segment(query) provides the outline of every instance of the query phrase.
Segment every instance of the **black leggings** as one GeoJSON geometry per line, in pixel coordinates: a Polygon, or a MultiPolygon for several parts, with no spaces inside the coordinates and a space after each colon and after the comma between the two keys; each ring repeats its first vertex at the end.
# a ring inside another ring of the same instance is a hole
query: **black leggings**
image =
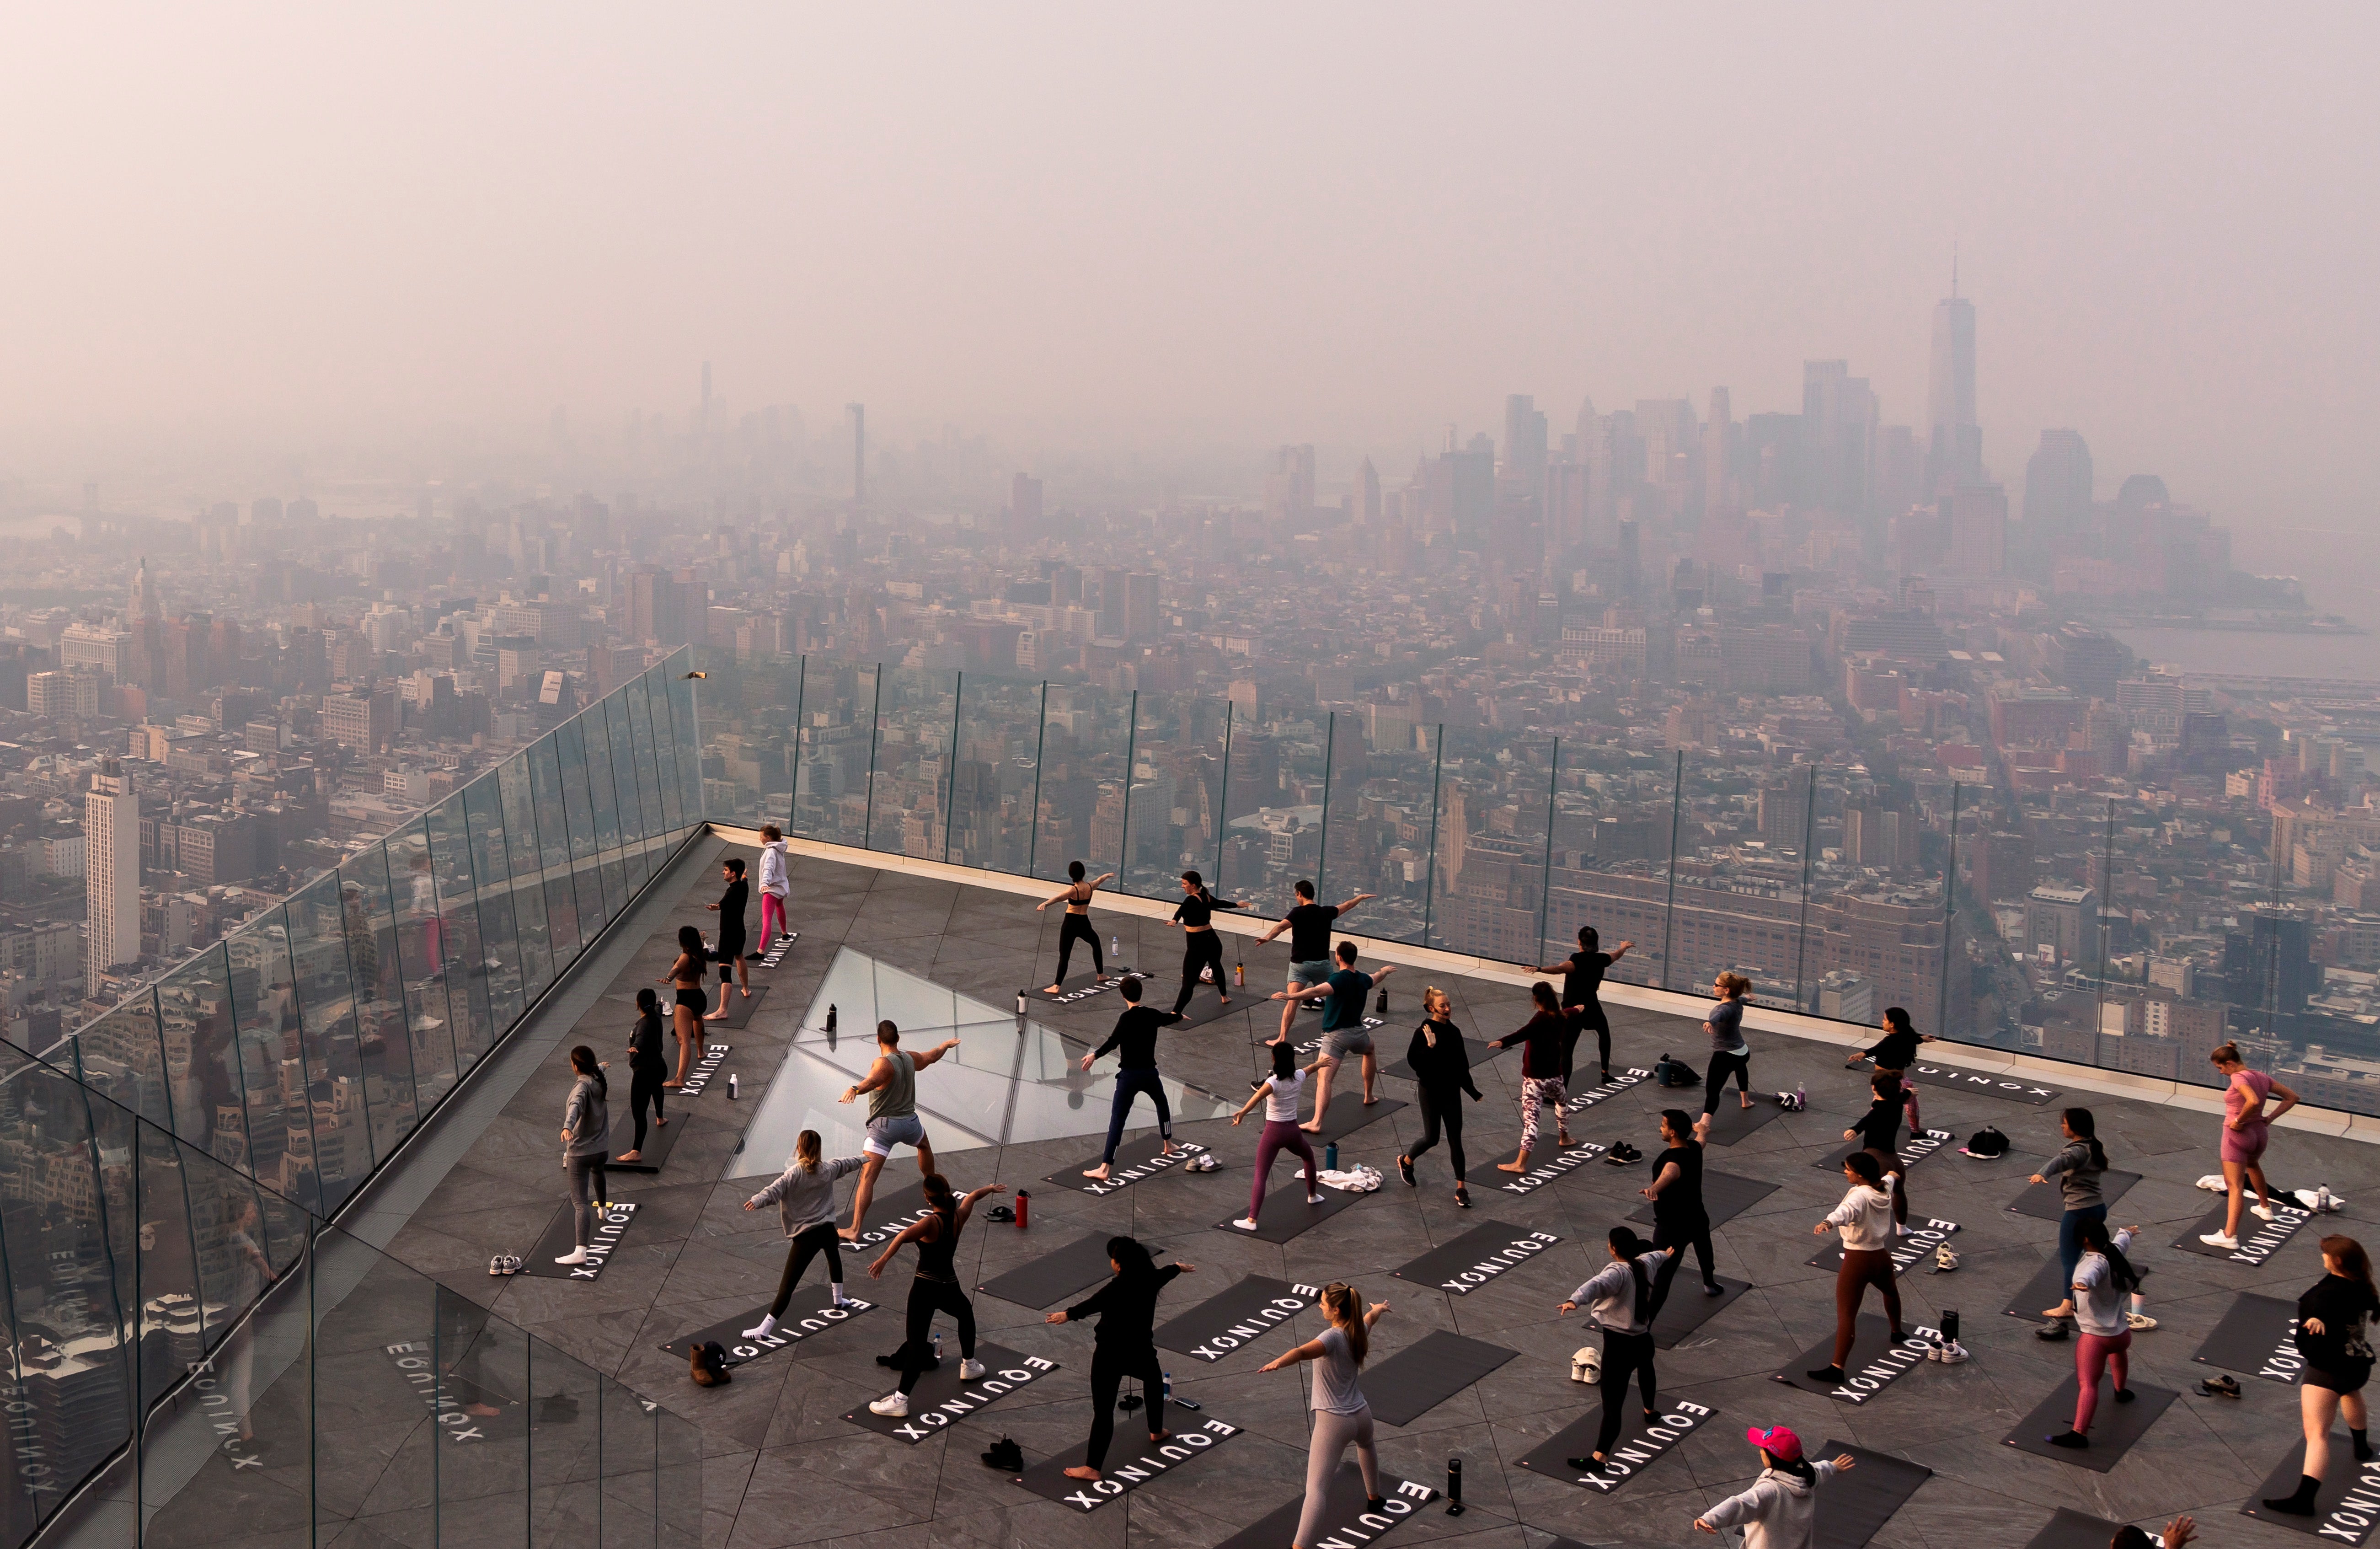
{"type": "Polygon", "coordinates": [[[1458,1090],[1441,1096],[1427,1087],[1419,1088],[1419,1104],[1423,1126],[1422,1138],[1406,1152],[1407,1161],[1416,1161],[1439,1142],[1442,1126],[1458,1185],[1463,1183],[1467,1168],[1463,1135],[1462,1092],[1458,1090]]]}
{"type": "Polygon", "coordinates": [[[646,1106],[649,1101],[655,1119],[663,1117],[663,1083],[668,1075],[668,1067],[664,1062],[649,1068],[639,1067],[633,1070],[630,1101],[634,1123],[634,1132],[631,1149],[641,1151],[647,1136],[646,1106]]]}
{"type": "Polygon", "coordinates": [[[955,1319],[963,1360],[973,1358],[976,1340],[975,1317],[971,1304],[956,1282],[930,1280],[919,1276],[913,1280],[906,1309],[905,1336],[901,1358],[900,1393],[909,1394],[933,1354],[929,1333],[935,1311],[949,1312],[955,1319]]]}
{"type": "Polygon", "coordinates": [[[1706,1115],[1715,1113],[1729,1074],[1733,1072],[1740,1092],[1749,1095],[1749,1049],[1742,1054],[1714,1053],[1711,1056],[1706,1079],[1706,1102],[1704,1111],[1706,1115]]]}
{"type": "Polygon", "coordinates": [[[1603,1362],[1599,1388],[1603,1411],[1595,1452],[1609,1456],[1622,1425],[1626,1392],[1632,1372],[1638,1381],[1645,1410],[1658,1410],[1652,1334],[1632,1334],[1608,1329],[1604,1331],[1603,1362]]]}
{"type": "Polygon", "coordinates": [[[1074,943],[1079,939],[1087,944],[1093,961],[1095,973],[1104,975],[1104,955],[1098,932],[1092,927],[1087,916],[1067,913],[1062,918],[1058,950],[1058,966],[1052,982],[1062,984],[1065,980],[1074,943]]]}
{"type": "Polygon", "coordinates": [[[1573,1090],[1571,1081],[1573,1051],[1585,1031],[1591,1029],[1597,1033],[1600,1067],[1604,1077],[1609,1078],[1611,1055],[1611,1030],[1604,1009],[1599,1003],[1592,1003],[1567,1008],[1570,1028],[1565,1037],[1563,1071],[1566,1092],[1573,1090]]]}
{"type": "Polygon", "coordinates": [[[832,1285],[840,1286],[844,1278],[839,1249],[839,1231],[832,1221],[808,1226],[790,1240],[787,1258],[769,1315],[782,1318],[812,1258],[823,1251],[832,1285]]]}
{"type": "Polygon", "coordinates": [[[1694,1250],[1704,1286],[1718,1285],[1713,1270],[1709,1224],[1706,1215],[1689,1223],[1657,1222],[1653,1246],[1678,1250],[1670,1253],[1658,1272],[1653,1284],[1652,1303],[1654,1317],[1664,1305],[1671,1284],[1682,1263],[1683,1250],[1690,1245],[1694,1250]]]}
{"type": "Polygon", "coordinates": [[[1159,1357],[1152,1344],[1135,1351],[1112,1351],[1103,1346],[1095,1348],[1089,1375],[1094,1410],[1086,1453],[1087,1467],[1102,1469],[1112,1436],[1120,1380],[1128,1375],[1140,1381],[1147,1408],[1147,1424],[1151,1434],[1164,1431],[1163,1378],[1159,1357]]]}
{"type": "Polygon", "coordinates": [[[1211,929],[1186,932],[1182,984],[1172,1009],[1179,1016],[1188,1006],[1198,984],[1201,967],[1210,967],[1214,974],[1214,983],[1219,995],[1225,992],[1220,933],[1211,929]]]}

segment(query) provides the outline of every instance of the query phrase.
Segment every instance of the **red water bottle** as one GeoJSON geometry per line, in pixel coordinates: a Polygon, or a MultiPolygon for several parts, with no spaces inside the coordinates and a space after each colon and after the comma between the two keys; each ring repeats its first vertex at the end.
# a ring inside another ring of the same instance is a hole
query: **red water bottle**
{"type": "Polygon", "coordinates": [[[1020,1189],[1016,1193],[1014,1213],[1015,1224],[1018,1229],[1025,1229],[1027,1225],[1029,1192],[1020,1189]]]}

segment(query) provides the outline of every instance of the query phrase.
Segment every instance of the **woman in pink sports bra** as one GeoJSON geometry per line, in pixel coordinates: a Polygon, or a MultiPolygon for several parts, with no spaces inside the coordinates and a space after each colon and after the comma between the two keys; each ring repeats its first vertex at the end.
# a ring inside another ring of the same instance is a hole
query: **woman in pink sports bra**
{"type": "Polygon", "coordinates": [[[2220,1158],[2228,1198],[2226,1224],[2221,1232],[2202,1234],[2202,1242],[2226,1250],[2237,1247],[2246,1184],[2252,1182],[2260,1201],[2252,1210],[2260,1219],[2270,1222],[2275,1216],[2269,1188],[2261,1165],[2272,1123],[2300,1102],[2296,1093],[2266,1074],[2245,1066],[2235,1043],[2227,1042],[2211,1052],[2210,1060],[2225,1079],[2225,1121],[2221,1135],[2220,1158]]]}

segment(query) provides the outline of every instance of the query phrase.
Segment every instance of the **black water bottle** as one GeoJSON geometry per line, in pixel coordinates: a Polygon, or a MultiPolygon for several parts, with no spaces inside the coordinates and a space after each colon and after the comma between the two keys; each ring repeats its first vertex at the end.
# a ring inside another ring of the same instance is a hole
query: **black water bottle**
{"type": "Polygon", "coordinates": [[[1957,1310],[1947,1310],[1942,1313],[1941,1323],[1941,1332],[1946,1342],[1954,1345],[1958,1343],[1960,1331],[1960,1315],[1957,1310]]]}
{"type": "Polygon", "coordinates": [[[1449,1502],[1446,1514],[1450,1516],[1461,1516],[1464,1509],[1462,1498],[1462,1460],[1457,1458],[1449,1459],[1447,1470],[1447,1494],[1449,1502]]]}

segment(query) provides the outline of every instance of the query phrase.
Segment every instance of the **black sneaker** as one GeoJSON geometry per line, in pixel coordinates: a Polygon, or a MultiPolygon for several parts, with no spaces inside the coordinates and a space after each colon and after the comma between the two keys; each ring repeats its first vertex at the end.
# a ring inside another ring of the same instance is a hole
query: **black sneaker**
{"type": "Polygon", "coordinates": [[[2135,1401],[2137,1397],[2137,1391],[2127,1388],[2119,1388],[2114,1391],[2113,1396],[2115,1401],[2119,1404],[2128,1404],[2135,1401]]]}
{"type": "Polygon", "coordinates": [[[1845,1374],[1844,1370],[1839,1366],[1831,1366],[1826,1369],[1806,1371],[1804,1375],[1811,1381],[1827,1384],[1840,1384],[1844,1380],[1845,1374]]]}
{"type": "Polygon", "coordinates": [[[1703,1288],[1704,1294],[1708,1297],[1718,1297],[1726,1294],[1726,1288],[1723,1285],[1717,1283],[1706,1283],[1703,1288]]]}
{"type": "Polygon", "coordinates": [[[1409,1155],[1401,1154],[1397,1159],[1397,1165],[1402,1178],[1409,1187],[1417,1186],[1416,1175],[1409,1155]]]}
{"type": "Polygon", "coordinates": [[[2051,1342],[2064,1342],[2071,1337],[2071,1329],[2064,1320],[2053,1320],[2034,1331],[2037,1338],[2051,1342]]]}
{"type": "Polygon", "coordinates": [[[2067,1433],[2046,1436],[2046,1441],[2050,1445],[2063,1448],[2076,1450],[2086,1449],[2090,1445],[2087,1436],[2070,1429],[2067,1433]]]}

